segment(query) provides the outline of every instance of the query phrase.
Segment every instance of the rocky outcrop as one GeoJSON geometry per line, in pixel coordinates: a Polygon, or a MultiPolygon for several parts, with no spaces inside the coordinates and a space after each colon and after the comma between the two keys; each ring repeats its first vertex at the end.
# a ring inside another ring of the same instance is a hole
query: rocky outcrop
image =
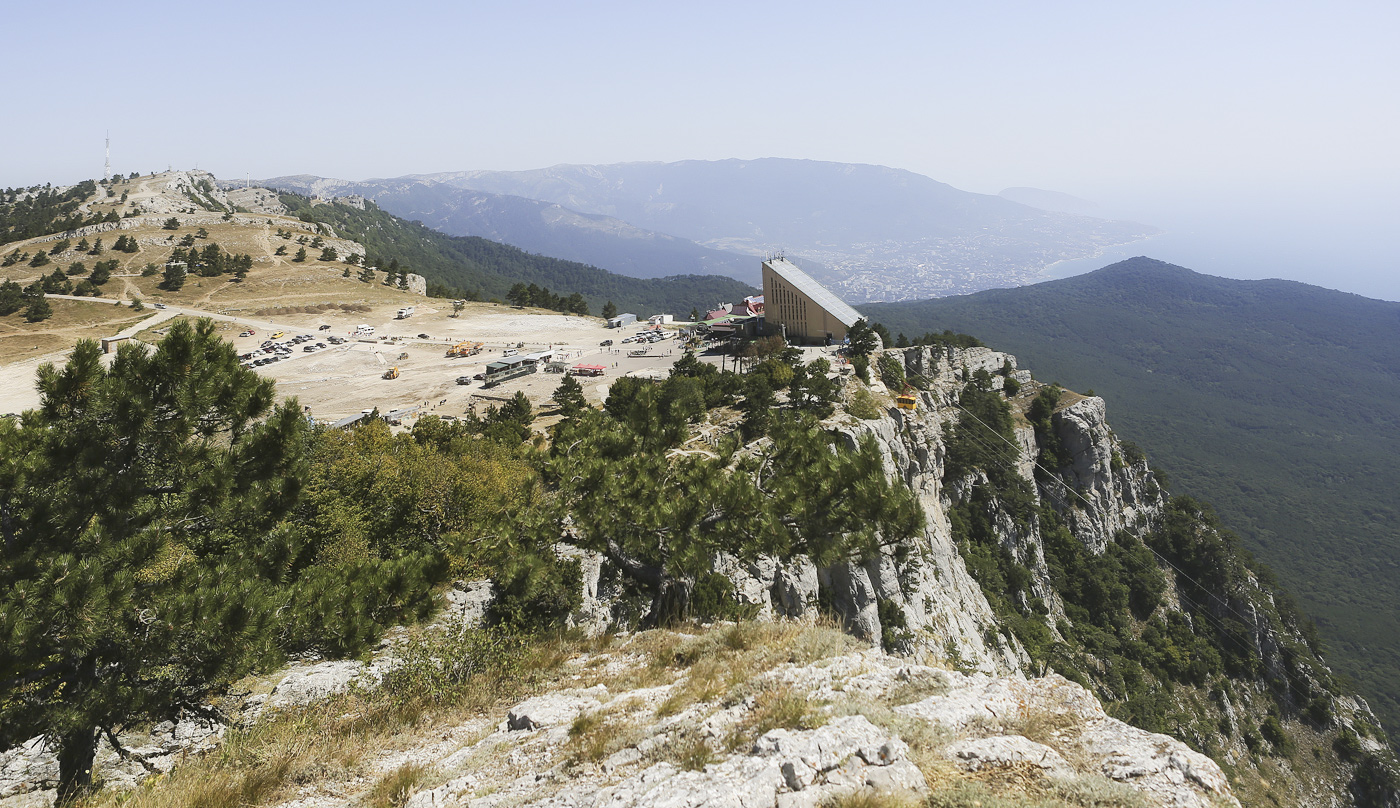
{"type": "Polygon", "coordinates": [[[1156,526],[1162,511],[1162,495],[1144,459],[1132,464],[1122,456],[1106,418],[1106,404],[1102,398],[1086,397],[1073,402],[1056,413],[1053,422],[1058,436],[1071,459],[1070,464],[1057,472],[1065,486],[1051,485],[1044,487],[1043,495],[1050,497],[1076,536],[1095,552],[1101,552],[1117,531],[1130,528],[1145,530],[1156,526]]]}
{"type": "MultiPolygon", "coordinates": [[[[1218,766],[1168,737],[1144,733],[1105,716],[1092,694],[1058,677],[1030,681],[974,675],[915,665],[873,650],[828,658],[809,665],[786,665],[754,677],[740,692],[763,693],[778,687],[819,708],[818,726],[772,728],[732,752],[724,752],[725,739],[754,720],[758,698],[723,698],[686,706],[677,716],[661,706],[686,692],[688,674],[670,683],[631,690],[597,687],[536,696],[510,709],[495,731],[463,747],[443,750],[431,764],[441,784],[410,796],[407,808],[498,805],[630,808],[644,806],[744,806],[748,808],[815,808],[841,796],[861,794],[920,795],[933,788],[926,773],[950,765],[971,781],[1010,772],[1047,782],[1114,782],[1138,792],[1149,804],[1189,808],[1237,804],[1218,766]],[[918,701],[883,709],[908,691],[924,694],[918,701]],[[1007,732],[1009,727],[1036,734],[1040,741],[1007,732]],[[901,726],[917,740],[908,741],[893,726],[901,726]],[[582,751],[601,743],[600,757],[582,751]],[[991,721],[978,699],[1000,717],[991,721]]],[[[598,666],[601,658],[587,655],[573,663],[579,671],[598,666]]],[[[614,652],[624,658],[630,649],[626,643],[614,652]]]]}
{"type": "Polygon", "coordinates": [[[957,677],[946,694],[894,708],[898,712],[960,734],[985,735],[976,742],[955,744],[945,751],[971,772],[987,766],[1029,761],[1050,776],[1065,776],[1068,772],[1066,759],[1079,760],[1084,767],[1155,797],[1161,804],[1194,808],[1210,808],[1220,799],[1237,805],[1225,776],[1214,761],[1167,736],[1147,732],[1107,716],[1097,698],[1081,687],[1055,674],[1032,680],[957,677]],[[1031,742],[1025,735],[1036,734],[1041,743],[1031,742]]]}

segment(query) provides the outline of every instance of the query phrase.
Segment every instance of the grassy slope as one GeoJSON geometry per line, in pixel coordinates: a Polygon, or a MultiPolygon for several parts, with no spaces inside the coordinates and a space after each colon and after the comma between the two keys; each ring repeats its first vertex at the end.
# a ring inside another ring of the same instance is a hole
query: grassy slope
{"type": "Polygon", "coordinates": [[[432,281],[465,290],[476,291],[482,299],[502,299],[516,282],[535,283],[563,296],[577,291],[587,299],[591,313],[597,314],[605,301],[612,300],[622,312],[632,312],[644,317],[661,311],[686,316],[693,307],[702,309],[721,301],[737,301],[756,291],[753,287],[727,277],[686,275],[660,279],[639,279],[622,276],[584,264],[527,253],[515,247],[476,237],[456,237],[444,235],[419,223],[403,221],[368,202],[365,211],[345,205],[312,204],[304,197],[283,193],[282,200],[294,214],[331,224],[338,234],[361,241],[377,260],[394,259],[432,281]]]}
{"type": "Polygon", "coordinates": [[[1355,678],[1393,733],[1400,725],[1400,523],[1394,492],[1400,480],[1395,461],[1400,444],[1400,305],[1284,281],[1232,282],[1139,257],[1080,277],[1033,286],[923,302],[863,306],[864,313],[909,336],[946,328],[973,334],[999,348],[1012,351],[1041,378],[1106,396],[1119,434],[1142,443],[1173,476],[1176,490],[1207,497],[1319,622],[1339,669],[1355,678]]]}

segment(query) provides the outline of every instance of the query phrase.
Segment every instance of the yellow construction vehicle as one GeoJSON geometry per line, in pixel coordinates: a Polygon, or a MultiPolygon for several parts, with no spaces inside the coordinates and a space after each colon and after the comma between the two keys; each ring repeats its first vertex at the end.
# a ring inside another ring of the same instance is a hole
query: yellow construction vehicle
{"type": "Polygon", "coordinates": [[[478,342],[464,341],[458,343],[447,350],[446,356],[450,358],[461,357],[467,357],[475,355],[481,352],[482,348],[482,344],[478,342]]]}
{"type": "Polygon", "coordinates": [[[399,370],[397,366],[394,367],[386,371],[382,376],[383,379],[397,379],[399,376],[399,370]]]}

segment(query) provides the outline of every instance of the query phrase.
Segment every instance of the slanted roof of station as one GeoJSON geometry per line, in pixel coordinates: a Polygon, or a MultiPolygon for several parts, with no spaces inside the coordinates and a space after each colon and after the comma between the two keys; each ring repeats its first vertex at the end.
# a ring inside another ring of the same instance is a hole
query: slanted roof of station
{"type": "Polygon", "coordinates": [[[791,262],[784,258],[773,258],[762,263],[769,268],[848,327],[852,326],[856,321],[862,319],[862,315],[791,262]]]}

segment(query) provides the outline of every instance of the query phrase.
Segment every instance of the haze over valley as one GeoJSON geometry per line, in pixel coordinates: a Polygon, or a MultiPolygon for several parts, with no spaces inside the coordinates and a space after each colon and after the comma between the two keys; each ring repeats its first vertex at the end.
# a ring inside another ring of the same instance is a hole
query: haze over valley
{"type": "Polygon", "coordinates": [[[754,258],[782,252],[851,301],[918,299],[1035,282],[1056,261],[1093,257],[1106,248],[1135,241],[1160,232],[1151,226],[1033,208],[1006,198],[967,193],[914,173],[882,167],[799,160],[765,159],[554,167],[526,172],[459,171],[359,182],[304,176],[276,177],[260,183],[314,195],[358,194],[373,199],[394,214],[424,222],[449,234],[491,237],[530,250],[641,277],[716,272],[754,281],[754,258]]]}

